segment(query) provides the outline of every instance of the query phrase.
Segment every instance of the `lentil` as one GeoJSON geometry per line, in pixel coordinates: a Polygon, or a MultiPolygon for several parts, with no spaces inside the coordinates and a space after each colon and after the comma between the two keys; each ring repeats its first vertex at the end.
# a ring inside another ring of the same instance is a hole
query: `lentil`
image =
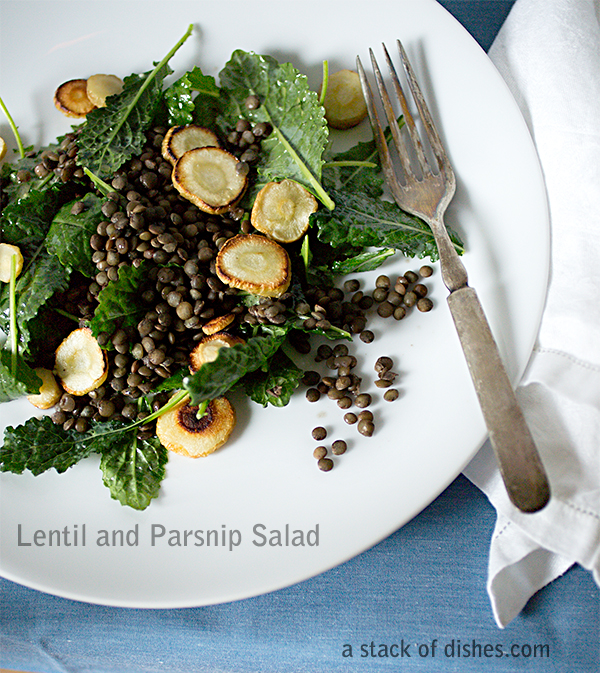
{"type": "Polygon", "coordinates": [[[324,439],[327,435],[327,431],[324,427],[318,426],[320,427],[315,427],[312,431],[312,436],[315,440],[319,441],[324,439]]]}
{"type": "Polygon", "coordinates": [[[326,472],[330,471],[333,468],[334,464],[332,460],[328,458],[323,457],[318,460],[317,464],[320,470],[326,472]]]}
{"type": "Polygon", "coordinates": [[[306,399],[310,402],[315,402],[319,400],[321,396],[321,392],[317,389],[315,388],[311,388],[307,390],[306,395],[306,399]]]}
{"type": "Polygon", "coordinates": [[[341,455],[345,453],[347,449],[347,443],[343,440],[335,440],[332,445],[332,453],[335,455],[341,455]]]}
{"type": "Polygon", "coordinates": [[[360,434],[364,436],[369,437],[373,435],[374,429],[374,425],[372,421],[364,420],[360,420],[357,427],[360,434]]]}
{"type": "Polygon", "coordinates": [[[319,446],[314,449],[313,453],[314,459],[315,457],[318,461],[326,457],[327,455],[327,450],[325,446],[319,446]]]}
{"type": "Polygon", "coordinates": [[[433,309],[433,303],[430,298],[423,297],[417,301],[417,309],[422,312],[427,312],[433,309]]]}

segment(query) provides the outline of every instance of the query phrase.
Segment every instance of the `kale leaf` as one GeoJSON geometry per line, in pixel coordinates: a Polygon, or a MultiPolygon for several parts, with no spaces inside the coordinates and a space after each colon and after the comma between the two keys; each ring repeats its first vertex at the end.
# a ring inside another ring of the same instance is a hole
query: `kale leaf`
{"type": "Polygon", "coordinates": [[[90,433],[79,433],[73,430],[65,431],[61,426],[54,423],[48,415],[40,418],[34,417],[27,420],[23,425],[15,427],[9,427],[5,430],[4,443],[0,450],[0,471],[11,472],[19,474],[28,469],[33,475],[38,475],[52,468],[61,473],[92,453],[95,448],[94,442],[90,438],[90,433]]]}
{"type": "Polygon", "coordinates": [[[141,289],[147,278],[147,272],[143,263],[139,267],[129,266],[124,266],[118,269],[118,279],[111,282],[101,290],[98,296],[98,305],[90,324],[93,335],[97,338],[101,332],[111,334],[119,327],[134,327],[147,311],[140,301],[141,289]]]}
{"type": "Polygon", "coordinates": [[[168,458],[167,451],[156,438],[149,440],[138,440],[137,429],[118,421],[95,423],[87,432],[81,433],[74,430],[65,430],[48,416],[30,418],[22,426],[10,427],[5,430],[4,443],[0,449],[0,471],[22,474],[26,469],[34,475],[38,475],[52,468],[61,473],[92,454],[100,454],[104,483],[110,490],[111,496],[123,504],[139,510],[144,509],[158,494],[168,458]]]}
{"type": "Polygon", "coordinates": [[[192,25],[185,34],[175,46],[154,69],[141,75],[133,74],[124,79],[124,86],[121,93],[108,97],[106,107],[96,109],[89,113],[78,137],[78,147],[77,162],[99,177],[104,178],[111,176],[132,156],[140,154],[146,141],[145,133],[152,123],[160,104],[163,100],[163,80],[172,72],[167,63],[191,33],[192,25]]]}
{"type": "MultiPolygon", "coordinates": [[[[20,275],[16,283],[16,299],[17,313],[16,318],[19,337],[19,351],[24,354],[29,352],[30,333],[28,325],[30,321],[34,320],[41,309],[56,292],[63,291],[68,288],[69,271],[62,266],[56,256],[48,254],[42,247],[38,254],[31,262],[25,272],[20,275]]],[[[7,332],[9,325],[8,309],[9,305],[9,287],[5,285],[0,294],[0,328],[7,332]]]]}
{"type": "Polygon", "coordinates": [[[189,393],[192,405],[197,405],[203,401],[213,399],[222,395],[236,385],[244,375],[259,369],[267,370],[269,362],[273,356],[279,349],[284,341],[288,330],[284,328],[273,328],[270,334],[260,335],[249,338],[245,343],[237,344],[229,348],[221,348],[215,361],[205,363],[197,372],[183,380],[185,390],[189,393]]]}
{"type": "Polygon", "coordinates": [[[95,272],[95,267],[91,261],[90,246],[90,237],[96,230],[97,226],[104,218],[101,210],[104,200],[90,192],[77,202],[83,203],[84,209],[80,214],[72,214],[73,201],[65,204],[54,217],[46,238],[46,247],[49,252],[56,255],[64,267],[70,270],[76,270],[88,277],[92,277],[95,272]]]}
{"type": "Polygon", "coordinates": [[[253,122],[268,122],[274,131],[261,143],[261,151],[256,165],[258,178],[255,191],[267,182],[288,178],[301,183],[329,208],[333,208],[334,204],[321,185],[323,154],[328,142],[328,127],[317,94],[309,88],[307,78],[289,63],[279,64],[274,58],[236,50],[219,75],[223,105],[223,126],[230,129],[241,117],[253,122]],[[243,103],[251,94],[258,97],[260,105],[254,109],[248,109],[243,103]]]}
{"type": "Polygon", "coordinates": [[[103,475],[103,483],[109,488],[112,498],[118,500],[122,505],[131,507],[137,510],[142,510],[149,506],[152,499],[158,496],[161,483],[165,475],[165,466],[168,460],[168,453],[157,438],[141,439],[137,438],[137,428],[115,435],[115,439],[109,447],[103,450],[100,465],[103,475]]]}
{"type": "Polygon", "coordinates": [[[7,243],[18,245],[26,261],[32,257],[45,238],[54,217],[62,205],[73,198],[73,191],[72,186],[59,183],[43,189],[31,189],[18,198],[10,202],[3,210],[0,220],[0,225],[2,232],[2,240],[7,243]]]}
{"type": "Polygon", "coordinates": [[[15,353],[15,369],[13,372],[13,354],[8,350],[4,349],[0,351],[0,403],[19,398],[29,394],[38,394],[42,382],[35,372],[26,364],[20,354],[15,353]]]}
{"type": "Polygon", "coordinates": [[[383,193],[384,179],[376,146],[374,140],[364,142],[359,142],[355,146],[344,152],[329,156],[323,168],[323,184],[325,188],[333,190],[361,192],[373,198],[379,198],[383,193]]]}
{"type": "MultiPolygon", "coordinates": [[[[433,261],[438,259],[438,251],[432,232],[425,222],[401,210],[396,204],[380,199],[373,199],[360,193],[341,192],[333,191],[336,204],[335,210],[330,212],[321,210],[311,216],[311,221],[318,229],[318,239],[335,247],[346,245],[370,247],[391,248],[399,250],[408,257],[429,257],[433,261]]],[[[464,249],[461,240],[458,235],[449,229],[450,236],[458,252],[462,253],[464,249]]]]}
{"type": "Polygon", "coordinates": [[[164,94],[169,126],[185,125],[194,123],[207,127],[213,127],[217,114],[217,106],[219,95],[219,90],[213,77],[204,75],[199,67],[195,67],[190,71],[186,73],[166,90],[164,94]]]}
{"type": "Polygon", "coordinates": [[[294,362],[280,349],[274,355],[269,362],[268,371],[258,370],[247,375],[243,380],[244,391],[255,402],[265,407],[269,404],[278,407],[282,407],[288,404],[293,393],[299,385],[304,372],[296,366],[294,362]]]}

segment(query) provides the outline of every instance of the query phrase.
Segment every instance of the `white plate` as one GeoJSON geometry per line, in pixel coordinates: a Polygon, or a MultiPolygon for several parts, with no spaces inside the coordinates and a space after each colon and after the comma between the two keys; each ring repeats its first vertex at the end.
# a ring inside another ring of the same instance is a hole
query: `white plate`
{"type": "MultiPolygon", "coordinates": [[[[403,395],[394,404],[376,400],[377,433],[368,440],[343,423],[341,410],[328,399],[309,405],[301,392],[286,409],[267,409],[238,399],[239,424],[229,444],[210,458],[193,461],[171,456],[160,497],[142,514],[110,500],[93,457],[61,475],[2,475],[2,576],[53,594],[96,603],[137,607],[183,607],[230,601],[274,590],[318,574],[371,547],[416,515],[453,480],[485,440],[485,429],[445,300],[446,292],[437,273],[430,282],[436,310],[400,322],[375,322],[376,340],[368,346],[358,342],[365,380],[373,381],[373,361],[382,353],[394,357],[403,395]],[[329,439],[348,438],[350,448],[329,474],[318,472],[312,454],[311,429],[318,424],[329,428],[329,439]],[[319,530],[318,546],[256,546],[262,540],[252,532],[258,524],[270,530],[319,530]],[[79,531],[78,546],[37,546],[33,541],[35,531],[74,529],[79,531]],[[185,531],[219,531],[219,544],[174,546],[174,530],[183,538],[185,531]],[[107,547],[96,545],[100,530],[129,532],[137,528],[137,544],[107,547]],[[221,532],[235,541],[241,532],[239,547],[221,546],[221,532]],[[162,525],[167,533],[152,544],[151,533],[162,525]],[[86,544],[80,539],[85,524],[86,544]]],[[[462,27],[433,0],[396,0],[368,5],[353,1],[284,3],[277,0],[245,2],[119,2],[2,2],[1,42],[2,94],[27,144],[45,143],[69,129],[69,122],[52,107],[53,90],[62,81],[99,72],[143,72],[166,53],[193,21],[197,29],[171,63],[179,74],[197,63],[208,74],[217,74],[236,47],[293,61],[318,87],[323,59],[329,59],[331,69],[353,68],[357,53],[367,59],[369,48],[401,38],[407,46],[458,175],[458,190],[447,221],[463,234],[469,250],[463,259],[485,307],[514,382],[518,381],[532,349],[545,297],[548,266],[548,226],[545,193],[535,151],[518,108],[488,58],[462,27]]],[[[2,426],[22,421],[31,412],[27,403],[15,402],[0,408],[2,426]]],[[[393,275],[419,263],[400,259],[384,269],[393,275]]],[[[10,140],[9,128],[2,121],[2,136],[10,140]]]]}

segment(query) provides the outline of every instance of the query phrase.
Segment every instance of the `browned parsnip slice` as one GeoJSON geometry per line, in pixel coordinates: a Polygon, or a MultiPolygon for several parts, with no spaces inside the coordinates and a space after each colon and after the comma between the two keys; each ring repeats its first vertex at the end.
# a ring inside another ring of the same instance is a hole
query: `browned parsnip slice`
{"type": "Polygon", "coordinates": [[[206,213],[221,214],[225,212],[241,198],[247,186],[248,178],[236,169],[240,163],[237,158],[225,150],[213,147],[204,147],[187,151],[176,162],[173,171],[172,179],[175,187],[183,197],[189,200],[206,213]]]}
{"type": "Polygon", "coordinates": [[[359,75],[354,71],[345,69],[336,72],[329,76],[324,103],[326,120],[331,127],[337,129],[346,129],[356,126],[367,116],[367,109],[361,87],[359,75]]]}
{"type": "Polygon", "coordinates": [[[76,118],[81,118],[85,116],[94,109],[94,105],[87,96],[87,79],[74,79],[61,84],[55,92],[54,99],[55,106],[64,114],[69,117],[76,118]]]}
{"type": "Polygon", "coordinates": [[[0,281],[6,283],[10,282],[12,259],[14,256],[15,260],[15,271],[17,276],[21,273],[23,266],[24,259],[19,247],[15,245],[3,243],[0,243],[0,281]]]}
{"type": "Polygon", "coordinates": [[[225,329],[234,322],[235,318],[235,314],[229,312],[229,314],[218,316],[206,323],[202,326],[202,330],[205,334],[210,335],[218,333],[225,329]]]}
{"type": "Polygon", "coordinates": [[[209,402],[204,415],[198,418],[198,407],[189,405],[189,401],[184,400],[178,405],[158,418],[156,425],[156,433],[163,446],[173,452],[192,458],[204,457],[212,453],[226,442],[235,426],[236,418],[234,409],[230,402],[224,396],[209,402]]]}
{"type": "Polygon", "coordinates": [[[179,158],[187,151],[203,147],[220,147],[219,141],[215,133],[208,129],[197,125],[173,126],[166,133],[161,147],[162,156],[168,161],[174,165],[179,158]]]}
{"type": "Polygon", "coordinates": [[[70,333],[61,343],[55,352],[55,371],[65,391],[73,395],[81,396],[99,387],[106,379],[108,370],[106,356],[89,328],[79,328],[70,333]]]}
{"type": "Polygon", "coordinates": [[[244,235],[240,234],[228,240],[222,247],[216,257],[216,273],[220,280],[230,286],[256,295],[270,297],[278,297],[288,289],[291,279],[291,266],[289,256],[283,247],[276,242],[259,234],[244,235]]]}
{"type": "Polygon", "coordinates": [[[97,107],[106,107],[106,98],[119,93],[123,90],[124,83],[118,76],[110,74],[97,74],[91,76],[87,79],[86,90],[87,95],[91,103],[97,107]]]}
{"type": "Polygon", "coordinates": [[[50,408],[57,404],[63,392],[56,380],[53,374],[50,370],[43,368],[37,368],[33,371],[38,375],[42,382],[38,394],[30,395],[26,398],[30,403],[37,408],[45,410],[50,408]]]}
{"type": "Polygon", "coordinates": [[[210,335],[200,340],[190,354],[190,359],[189,368],[192,373],[198,371],[203,364],[216,360],[220,349],[224,347],[228,348],[240,343],[244,343],[244,339],[222,332],[210,335]]]}
{"type": "Polygon", "coordinates": [[[251,213],[251,221],[254,227],[259,231],[282,243],[290,243],[298,240],[308,229],[310,215],[317,210],[318,204],[314,196],[298,183],[293,180],[285,179],[280,182],[270,182],[261,189],[257,195],[251,213]]]}

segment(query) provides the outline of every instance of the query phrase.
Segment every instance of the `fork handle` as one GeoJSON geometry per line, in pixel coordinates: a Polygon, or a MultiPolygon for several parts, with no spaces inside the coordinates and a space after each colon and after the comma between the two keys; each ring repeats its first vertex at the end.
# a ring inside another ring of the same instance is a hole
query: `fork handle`
{"type": "Polygon", "coordinates": [[[550,495],[548,480],[532,437],[503,364],[489,325],[475,290],[468,285],[449,293],[448,302],[475,387],[501,474],[511,501],[520,511],[532,513],[541,510],[548,502],[550,495]]]}

